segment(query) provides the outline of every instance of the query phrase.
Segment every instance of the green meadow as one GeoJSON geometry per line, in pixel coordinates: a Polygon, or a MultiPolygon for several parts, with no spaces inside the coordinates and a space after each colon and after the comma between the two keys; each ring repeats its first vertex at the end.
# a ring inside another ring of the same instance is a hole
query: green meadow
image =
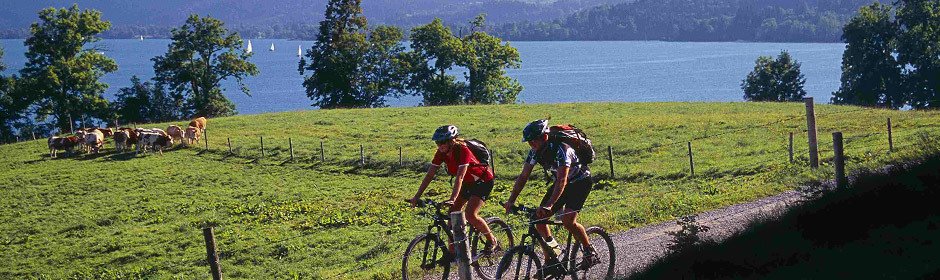
{"type": "MultiPolygon", "coordinates": [[[[551,117],[551,123],[572,123],[585,130],[596,145],[598,157],[591,170],[601,181],[591,194],[580,220],[587,225],[599,225],[615,232],[743,202],[832,178],[832,131],[843,131],[849,172],[903,161],[939,137],[940,112],[880,110],[846,106],[816,105],[822,167],[814,171],[808,166],[805,113],[803,103],[583,103],[571,104],[430,107],[301,111],[209,119],[207,152],[204,141],[193,147],[171,149],[160,155],[116,154],[109,142],[103,153],[49,159],[45,140],[0,145],[0,279],[100,278],[206,279],[209,271],[201,228],[213,225],[221,255],[223,273],[227,279],[299,278],[304,279],[395,279],[405,245],[431,222],[403,202],[414,193],[436,146],[429,139],[436,126],[456,124],[467,138],[483,139],[495,152],[498,181],[491,202],[484,207],[485,215],[498,215],[518,225],[522,218],[503,214],[499,202],[506,199],[529,146],[521,142],[521,127],[534,119],[551,117]],[[895,152],[889,152],[886,121],[892,118],[895,152]],[[696,176],[689,175],[688,141],[692,142],[696,176]],[[795,162],[788,162],[788,136],[794,132],[795,162]],[[610,176],[607,147],[611,147],[615,176],[610,176]],[[289,140],[293,144],[294,160],[290,160],[289,140]],[[365,162],[360,163],[360,144],[365,162]],[[320,160],[320,142],[325,160],[320,160]]],[[[523,204],[536,204],[545,190],[543,175],[534,175],[520,199],[523,204]]],[[[425,196],[440,200],[450,194],[449,176],[441,172],[425,196]]],[[[137,126],[166,128],[167,123],[137,126]]]]}

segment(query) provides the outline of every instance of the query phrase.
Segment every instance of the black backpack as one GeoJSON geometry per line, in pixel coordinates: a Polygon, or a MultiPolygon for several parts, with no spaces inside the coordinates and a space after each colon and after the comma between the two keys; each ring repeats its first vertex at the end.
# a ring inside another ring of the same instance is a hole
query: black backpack
{"type": "Polygon", "coordinates": [[[549,132],[549,142],[555,144],[550,146],[556,147],[561,143],[567,144],[569,146],[574,149],[581,165],[589,165],[595,161],[595,151],[591,141],[581,129],[569,124],[570,125],[558,125],[550,127],[549,132]]]}
{"type": "Polygon", "coordinates": [[[490,166],[490,164],[492,161],[492,153],[485,143],[479,140],[475,139],[471,139],[469,140],[465,140],[466,145],[480,163],[480,165],[490,166]]]}

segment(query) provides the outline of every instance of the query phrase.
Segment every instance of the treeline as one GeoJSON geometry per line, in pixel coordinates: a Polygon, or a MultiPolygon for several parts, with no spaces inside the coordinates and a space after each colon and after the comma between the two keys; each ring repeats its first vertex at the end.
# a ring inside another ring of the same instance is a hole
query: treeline
{"type": "Polygon", "coordinates": [[[639,0],[634,2],[602,6],[575,13],[564,18],[551,21],[511,23],[498,26],[494,32],[500,37],[512,40],[654,40],[677,41],[739,41],[802,42],[839,42],[843,25],[853,16],[858,8],[878,0],[639,0]]]}

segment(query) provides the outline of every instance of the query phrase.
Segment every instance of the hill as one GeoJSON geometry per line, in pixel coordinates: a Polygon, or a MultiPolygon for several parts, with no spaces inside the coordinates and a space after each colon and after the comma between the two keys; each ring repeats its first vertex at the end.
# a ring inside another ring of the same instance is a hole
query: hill
{"type": "MultiPolygon", "coordinates": [[[[162,155],[115,154],[110,143],[102,154],[49,160],[44,139],[0,146],[0,244],[0,279],[39,278],[205,278],[208,272],[200,227],[214,225],[224,273],[230,279],[327,278],[342,273],[344,279],[394,279],[403,247],[430,222],[405,207],[403,199],[412,196],[435,146],[427,139],[436,126],[448,123],[458,125],[466,136],[485,140],[496,151],[497,184],[491,202],[505,200],[528,147],[519,141],[520,129],[527,121],[552,115],[554,123],[574,123],[586,130],[598,147],[598,162],[591,166],[602,182],[595,188],[580,219],[587,225],[599,225],[615,232],[775,194],[806,183],[831,177],[831,130],[845,132],[849,171],[902,161],[923,142],[938,138],[936,127],[940,127],[940,112],[908,112],[825,105],[817,106],[822,165],[816,172],[806,165],[805,123],[802,103],[587,103],[567,104],[393,108],[358,110],[322,110],[238,116],[208,120],[208,152],[198,147],[173,149],[162,155]],[[896,152],[888,153],[884,121],[892,117],[896,152]],[[787,142],[789,132],[795,132],[796,163],[788,163],[787,142]],[[696,176],[690,176],[686,141],[692,141],[696,176]],[[607,145],[613,150],[614,176],[610,174],[606,155],[607,145]],[[324,145],[326,162],[319,161],[320,141],[324,145]],[[289,161],[288,139],[293,146],[295,161],[289,161]],[[399,146],[404,157],[404,166],[398,166],[399,146]],[[367,163],[360,165],[360,144],[367,163]],[[265,156],[260,158],[262,136],[265,156]],[[229,155],[228,140],[234,149],[229,155]]],[[[524,191],[520,201],[531,206],[545,189],[538,174],[524,191]]],[[[427,196],[439,200],[449,193],[448,176],[440,174],[427,196]]],[[[484,215],[500,215],[518,226],[521,218],[505,216],[496,202],[485,205],[484,215]]],[[[167,127],[164,123],[144,127],[167,127]]]]}
{"type": "Polygon", "coordinates": [[[513,40],[654,40],[677,41],[761,41],[784,42],[841,42],[842,28],[861,6],[868,5],[879,0],[645,0],[640,0],[612,5],[605,5],[581,11],[560,19],[503,24],[495,29],[499,36],[513,40]]]}
{"type": "MultiPolygon", "coordinates": [[[[51,0],[32,1],[3,1],[4,10],[0,10],[0,30],[7,28],[6,37],[24,36],[29,24],[36,21],[36,12],[48,6],[63,7],[76,3],[82,8],[91,8],[103,11],[103,18],[114,23],[114,29],[103,36],[113,38],[131,38],[140,35],[159,37],[167,37],[169,28],[181,25],[189,14],[211,15],[224,21],[250,38],[280,38],[311,37],[308,32],[316,32],[316,25],[322,18],[328,0],[276,0],[263,2],[242,0],[173,0],[161,1],[83,0],[73,1],[51,0]]],[[[480,13],[486,13],[490,23],[503,23],[527,20],[542,20],[560,17],[585,8],[603,4],[619,3],[626,0],[508,0],[486,1],[456,0],[371,0],[362,2],[363,9],[371,24],[387,24],[408,27],[427,23],[437,16],[449,24],[465,24],[480,13]]]]}

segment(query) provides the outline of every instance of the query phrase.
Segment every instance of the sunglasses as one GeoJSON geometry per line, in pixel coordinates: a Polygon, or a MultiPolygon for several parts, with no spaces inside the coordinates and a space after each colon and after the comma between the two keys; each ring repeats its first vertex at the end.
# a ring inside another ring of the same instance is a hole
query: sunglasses
{"type": "Polygon", "coordinates": [[[448,140],[445,140],[441,141],[436,141],[434,142],[438,145],[441,145],[446,143],[450,141],[448,140]]]}

